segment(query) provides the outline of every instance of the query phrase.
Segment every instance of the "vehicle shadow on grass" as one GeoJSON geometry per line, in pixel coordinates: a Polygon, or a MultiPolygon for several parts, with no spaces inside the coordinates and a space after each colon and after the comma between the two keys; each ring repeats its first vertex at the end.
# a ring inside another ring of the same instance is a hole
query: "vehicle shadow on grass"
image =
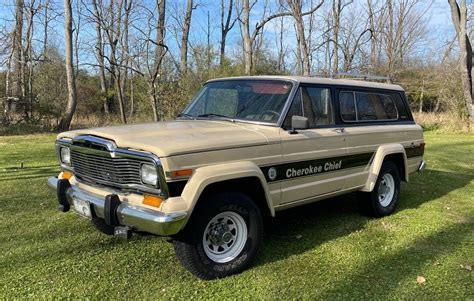
{"type": "Polygon", "coordinates": [[[0,182],[12,181],[19,180],[24,180],[41,178],[45,178],[45,182],[49,176],[57,175],[59,172],[59,167],[56,165],[49,166],[28,167],[20,168],[7,168],[2,171],[0,169],[0,182]]]}
{"type": "MultiPolygon", "coordinates": [[[[474,237],[474,218],[470,217],[462,222],[454,225],[448,226],[428,236],[416,240],[407,248],[394,253],[387,253],[386,255],[378,256],[377,260],[368,264],[354,273],[349,274],[335,283],[335,286],[328,290],[323,291],[316,299],[332,299],[337,298],[339,292],[343,291],[347,292],[351,291],[351,298],[360,298],[364,299],[371,298],[380,298],[380,296],[385,296],[385,298],[397,298],[397,290],[400,288],[402,281],[407,280],[415,284],[418,275],[424,275],[424,272],[431,266],[442,266],[443,262],[436,261],[438,258],[446,254],[450,254],[461,245],[466,244],[466,238],[474,237]],[[353,290],[357,287],[357,291],[353,290]]],[[[457,293],[459,298],[463,292],[450,292],[451,296],[445,296],[452,299],[457,293]]],[[[426,274],[428,286],[433,280],[426,274]]],[[[436,299],[445,299],[439,295],[436,295],[436,299]]],[[[458,264],[452,267],[459,270],[458,264]]],[[[467,293],[471,288],[465,287],[467,293]]],[[[466,278],[469,277],[466,273],[466,278]]]]}
{"type": "MultiPolygon", "coordinates": [[[[300,254],[317,247],[325,242],[337,239],[363,229],[370,218],[363,215],[358,210],[356,192],[341,196],[278,212],[275,218],[265,222],[265,236],[262,248],[257,259],[255,266],[263,265],[267,263],[281,260],[296,254],[300,254]]],[[[474,175],[434,170],[427,170],[424,175],[413,175],[409,184],[402,184],[400,200],[396,210],[399,213],[404,210],[417,208],[426,203],[444,196],[452,191],[459,189],[467,185],[474,179],[474,175]]]]}

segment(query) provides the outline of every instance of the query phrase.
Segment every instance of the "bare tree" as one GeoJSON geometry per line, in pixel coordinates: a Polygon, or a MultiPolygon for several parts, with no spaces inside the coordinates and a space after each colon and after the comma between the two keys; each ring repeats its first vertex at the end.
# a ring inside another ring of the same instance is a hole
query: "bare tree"
{"type": "Polygon", "coordinates": [[[416,10],[422,0],[400,0],[396,2],[389,0],[386,3],[387,14],[384,22],[385,26],[381,42],[383,43],[382,49],[384,50],[387,61],[387,73],[392,77],[396,69],[404,65],[405,59],[415,48],[416,44],[420,43],[426,32],[426,27],[423,18],[429,8],[421,10],[416,10]]]}
{"type": "Polygon", "coordinates": [[[49,16],[50,8],[50,0],[46,0],[45,4],[44,5],[44,9],[43,30],[43,46],[42,57],[44,63],[48,60],[48,34],[49,30],[50,14],[49,16]]]}
{"type": "Polygon", "coordinates": [[[467,27],[467,8],[465,0],[461,0],[459,6],[456,0],[448,0],[451,8],[451,15],[453,24],[455,28],[460,49],[459,67],[461,72],[461,79],[463,87],[463,91],[465,106],[467,110],[468,117],[472,123],[474,120],[474,106],[472,94],[472,47],[468,35],[466,25],[467,27]]]}
{"type": "Polygon", "coordinates": [[[288,50],[288,45],[285,45],[284,40],[285,32],[286,32],[283,18],[280,18],[278,26],[278,35],[276,35],[276,46],[278,57],[278,64],[277,69],[279,72],[283,72],[286,68],[286,62],[285,58],[287,54],[288,50]]]}
{"type": "Polygon", "coordinates": [[[233,6],[234,0],[228,0],[227,15],[225,12],[226,8],[225,7],[224,0],[221,0],[220,16],[221,30],[220,51],[220,66],[222,67],[224,63],[225,57],[225,52],[227,35],[231,31],[235,24],[238,19],[236,18],[232,19],[233,6]]]}
{"type": "Polygon", "coordinates": [[[325,0],[323,0],[318,4],[316,6],[312,7],[310,11],[304,14],[302,12],[302,0],[287,0],[292,15],[294,19],[296,30],[296,36],[298,44],[298,50],[297,48],[298,57],[301,58],[302,66],[302,75],[309,76],[311,72],[310,57],[310,53],[309,49],[308,42],[305,35],[305,29],[303,17],[305,15],[312,14],[321,7],[325,0]]]}
{"type": "MultiPolygon", "coordinates": [[[[249,76],[252,72],[254,61],[253,55],[254,45],[258,36],[261,32],[266,24],[273,19],[288,16],[293,16],[292,12],[287,10],[272,14],[262,19],[256,23],[254,30],[250,33],[250,13],[252,9],[257,2],[258,1],[254,1],[250,6],[249,0],[242,0],[242,9],[238,11],[239,19],[241,22],[241,28],[244,47],[244,57],[245,73],[249,76]]],[[[320,6],[312,7],[308,12],[301,13],[301,17],[314,13],[320,6]]]]}
{"type": "Polygon", "coordinates": [[[156,0],[156,5],[158,12],[157,18],[153,12],[153,11],[148,10],[147,25],[148,23],[148,30],[146,31],[138,30],[142,32],[144,41],[142,48],[143,48],[143,58],[146,69],[146,72],[141,74],[145,76],[148,89],[148,96],[152,109],[154,122],[162,119],[163,115],[160,96],[159,84],[162,68],[162,63],[168,49],[164,43],[166,31],[166,26],[165,22],[166,18],[166,0],[156,0]],[[154,31],[156,31],[155,40],[150,39],[154,31]],[[153,26],[153,20],[157,20],[156,26],[153,26]]]}
{"type": "Polygon", "coordinates": [[[196,7],[197,6],[193,6],[193,0],[187,0],[187,3],[185,16],[184,23],[182,29],[181,47],[180,52],[180,71],[182,75],[183,75],[187,74],[188,66],[187,61],[188,63],[188,47],[189,33],[191,24],[192,12],[196,7]]]}
{"type": "Polygon", "coordinates": [[[23,84],[22,89],[22,96],[24,104],[24,111],[25,119],[28,119],[30,114],[32,113],[33,99],[33,74],[34,70],[33,59],[33,45],[34,17],[40,8],[40,7],[35,6],[35,0],[30,0],[27,4],[26,8],[27,12],[27,17],[25,39],[25,47],[23,52],[22,65],[23,65],[22,70],[23,70],[22,79],[23,84]]]}
{"type": "Polygon", "coordinates": [[[108,94],[108,87],[106,78],[104,54],[104,46],[102,30],[102,22],[101,20],[102,16],[102,12],[98,9],[102,7],[102,5],[98,6],[97,0],[92,0],[93,12],[93,21],[95,24],[96,35],[95,54],[98,65],[99,71],[99,76],[101,91],[101,95],[105,114],[109,115],[110,113],[108,94]]]}
{"type": "Polygon", "coordinates": [[[127,121],[125,110],[124,97],[124,89],[122,86],[123,82],[122,78],[123,74],[123,65],[124,59],[123,51],[120,51],[122,46],[122,32],[123,26],[122,22],[124,2],[126,0],[110,0],[107,10],[107,16],[101,18],[101,22],[103,30],[107,39],[107,45],[109,48],[109,54],[104,56],[110,65],[109,69],[113,82],[119,106],[120,115],[122,123],[126,123],[127,121]]]}
{"type": "Polygon", "coordinates": [[[70,126],[72,119],[76,109],[77,101],[77,97],[75,75],[73,63],[74,52],[73,45],[73,34],[72,23],[73,25],[72,15],[71,0],[64,0],[65,36],[65,65],[67,78],[68,94],[68,98],[66,110],[60,121],[57,129],[61,131],[68,130],[70,126]]]}
{"type": "Polygon", "coordinates": [[[11,39],[11,50],[7,64],[8,68],[6,76],[6,102],[4,112],[4,124],[9,124],[11,117],[11,113],[22,99],[23,73],[23,62],[22,58],[23,54],[23,47],[22,43],[23,33],[23,12],[24,0],[16,0],[15,5],[15,25],[11,39]]]}
{"type": "Polygon", "coordinates": [[[359,67],[353,65],[356,60],[357,54],[361,54],[364,50],[364,46],[370,42],[372,35],[371,25],[369,20],[364,18],[357,18],[364,13],[356,8],[352,8],[348,13],[347,18],[340,21],[340,27],[337,47],[342,51],[343,58],[342,71],[346,73],[352,69],[359,67]]]}
{"type": "Polygon", "coordinates": [[[346,2],[345,0],[333,0],[332,3],[332,18],[333,16],[332,32],[333,50],[333,64],[332,73],[335,74],[339,71],[339,36],[341,28],[341,16],[344,8],[351,4],[352,4],[352,0],[346,2]]]}

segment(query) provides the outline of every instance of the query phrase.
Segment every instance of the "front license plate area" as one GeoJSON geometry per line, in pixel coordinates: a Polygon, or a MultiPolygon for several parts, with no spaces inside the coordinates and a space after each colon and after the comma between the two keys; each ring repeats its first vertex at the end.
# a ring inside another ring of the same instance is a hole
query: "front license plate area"
{"type": "Polygon", "coordinates": [[[89,202],[87,201],[76,198],[74,198],[73,201],[75,211],[80,215],[86,218],[91,219],[92,217],[91,210],[91,206],[89,202]]]}

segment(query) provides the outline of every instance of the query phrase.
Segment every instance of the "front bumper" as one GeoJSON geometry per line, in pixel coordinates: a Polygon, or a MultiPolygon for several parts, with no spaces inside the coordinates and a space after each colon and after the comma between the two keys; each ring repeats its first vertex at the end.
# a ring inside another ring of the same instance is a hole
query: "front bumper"
{"type": "MultiPolygon", "coordinates": [[[[69,205],[73,203],[74,198],[88,201],[91,205],[95,217],[104,219],[106,223],[117,221],[110,226],[127,226],[133,229],[158,235],[167,236],[173,235],[179,232],[183,227],[187,220],[187,212],[178,212],[169,214],[137,206],[131,205],[125,202],[120,202],[115,206],[111,207],[112,202],[107,202],[105,197],[94,194],[73,185],[64,185],[66,180],[60,180],[55,177],[48,178],[48,186],[57,192],[61,210],[65,212],[69,210],[69,205]]],[[[117,200],[117,195],[109,195],[115,197],[117,200]]]]}

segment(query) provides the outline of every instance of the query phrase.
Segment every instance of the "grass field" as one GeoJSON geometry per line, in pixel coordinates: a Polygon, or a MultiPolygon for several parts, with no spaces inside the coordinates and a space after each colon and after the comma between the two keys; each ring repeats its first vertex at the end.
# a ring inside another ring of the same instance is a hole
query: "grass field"
{"type": "Polygon", "coordinates": [[[381,219],[370,219],[358,214],[353,195],[325,201],[284,212],[268,225],[262,247],[254,264],[241,274],[224,279],[208,282],[198,280],[182,268],[176,260],[171,244],[160,238],[149,236],[135,236],[128,241],[102,235],[86,220],[71,213],[58,213],[55,195],[47,189],[46,178],[58,172],[54,148],[54,135],[0,137],[0,298],[56,296],[63,297],[122,298],[126,297],[171,298],[246,298],[285,299],[289,298],[362,299],[474,299],[474,272],[469,271],[469,266],[474,268],[474,135],[439,134],[428,132],[426,136],[428,169],[425,173],[412,176],[410,183],[402,185],[401,201],[395,214],[381,219]],[[423,284],[417,283],[417,276],[423,276],[427,281],[423,284]]]}

